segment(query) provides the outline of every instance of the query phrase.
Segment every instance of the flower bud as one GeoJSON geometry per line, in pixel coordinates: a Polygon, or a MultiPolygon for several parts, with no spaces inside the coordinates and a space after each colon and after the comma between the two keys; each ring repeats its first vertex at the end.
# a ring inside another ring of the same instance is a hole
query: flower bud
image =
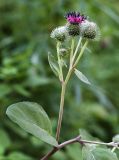
{"type": "Polygon", "coordinates": [[[74,24],[76,25],[70,23],[67,23],[66,27],[67,25],[67,30],[70,36],[78,36],[80,33],[80,29],[78,24],[74,24]]]}
{"type": "Polygon", "coordinates": [[[60,48],[59,53],[61,57],[66,57],[68,55],[69,51],[69,49],[64,48],[60,48]]]}
{"type": "Polygon", "coordinates": [[[93,40],[97,40],[99,37],[99,29],[96,23],[87,21],[86,21],[80,24],[80,30],[82,37],[93,40]]]}
{"type": "Polygon", "coordinates": [[[51,38],[53,38],[61,42],[64,42],[68,37],[67,27],[65,26],[60,26],[62,27],[58,27],[51,32],[51,38]]]}

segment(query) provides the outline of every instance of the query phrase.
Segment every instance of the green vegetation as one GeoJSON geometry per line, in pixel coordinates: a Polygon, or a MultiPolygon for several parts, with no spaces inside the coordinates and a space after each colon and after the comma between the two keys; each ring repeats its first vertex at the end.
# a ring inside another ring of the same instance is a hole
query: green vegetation
{"type": "MultiPolygon", "coordinates": [[[[51,70],[48,63],[48,52],[55,53],[55,42],[50,37],[50,32],[56,27],[65,23],[64,15],[67,11],[72,10],[80,11],[89,16],[98,24],[101,30],[101,38],[100,42],[93,42],[90,48],[85,52],[86,56],[84,56],[79,67],[87,76],[92,85],[87,88],[83,83],[78,81],[77,78],[73,78],[68,86],[68,90],[66,93],[65,108],[61,134],[61,141],[67,140],[77,135],[79,128],[83,128],[93,136],[97,137],[106,142],[110,142],[115,134],[119,134],[119,121],[118,117],[119,111],[119,82],[119,72],[118,68],[119,60],[119,28],[119,4],[118,0],[88,0],[77,0],[73,1],[65,0],[53,0],[52,3],[47,0],[35,0],[31,1],[25,0],[0,0],[0,80],[0,156],[0,160],[27,160],[37,160],[50,150],[50,146],[45,144],[31,135],[28,134],[8,119],[5,114],[7,107],[12,104],[21,101],[33,101],[42,105],[52,121],[53,134],[55,135],[57,124],[57,120],[59,108],[60,85],[51,70]]],[[[77,157],[81,156],[81,152],[79,148],[79,144],[73,144],[58,152],[50,159],[55,160],[78,160],[77,157]]],[[[106,155],[107,150],[98,148],[98,152],[95,151],[96,160],[105,158],[107,160],[118,159],[114,154],[101,157],[97,154],[100,152],[106,155]]],[[[91,154],[87,148],[83,148],[84,155],[91,154]]],[[[119,151],[117,150],[117,155],[119,155],[119,151]]],[[[87,133],[81,135],[87,135],[87,133]]]]}

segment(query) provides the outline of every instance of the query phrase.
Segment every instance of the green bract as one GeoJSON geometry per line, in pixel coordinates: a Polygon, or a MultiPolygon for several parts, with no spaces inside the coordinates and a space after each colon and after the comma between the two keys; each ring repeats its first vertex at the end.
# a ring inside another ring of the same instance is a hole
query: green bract
{"type": "Polygon", "coordinates": [[[96,41],[99,37],[99,33],[100,35],[99,30],[99,29],[96,23],[87,21],[83,22],[80,26],[80,28],[81,36],[87,39],[91,39],[91,40],[95,39],[96,41]]]}
{"type": "Polygon", "coordinates": [[[66,27],[67,25],[67,30],[70,36],[79,36],[80,34],[80,29],[78,24],[76,25],[68,23],[67,23],[66,27]]]}
{"type": "Polygon", "coordinates": [[[54,29],[51,33],[51,38],[53,38],[57,40],[57,41],[64,42],[68,37],[67,27],[65,26],[60,26],[62,27],[58,27],[54,29]]]}

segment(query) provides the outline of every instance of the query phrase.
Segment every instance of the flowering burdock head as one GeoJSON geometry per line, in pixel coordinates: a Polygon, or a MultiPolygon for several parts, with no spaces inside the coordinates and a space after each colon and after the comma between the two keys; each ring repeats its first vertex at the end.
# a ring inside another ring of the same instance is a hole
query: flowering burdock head
{"type": "Polygon", "coordinates": [[[100,37],[100,33],[99,28],[96,23],[92,22],[90,22],[86,20],[86,21],[81,24],[80,27],[80,32],[82,37],[92,40],[98,40],[100,37]]]}
{"type": "Polygon", "coordinates": [[[65,26],[60,26],[62,27],[58,27],[54,29],[51,33],[51,38],[53,38],[57,40],[58,41],[63,42],[68,38],[68,34],[67,27],[65,26]]]}
{"type": "Polygon", "coordinates": [[[83,15],[78,12],[70,12],[66,14],[65,17],[67,21],[67,24],[63,26],[57,28],[53,30],[51,34],[51,38],[53,38],[57,40],[57,41],[64,42],[69,36],[71,37],[78,36],[82,36],[84,38],[91,40],[98,40],[100,37],[100,33],[99,28],[96,23],[92,22],[91,23],[88,19],[87,21],[87,17],[83,15]]]}
{"type": "Polygon", "coordinates": [[[67,29],[70,36],[76,36],[80,35],[80,30],[79,25],[84,22],[85,22],[86,18],[83,14],[82,16],[79,12],[71,12],[67,13],[65,17],[66,17],[68,23],[67,24],[67,29]]]}
{"type": "Polygon", "coordinates": [[[79,12],[70,12],[68,13],[67,13],[65,17],[66,17],[67,21],[71,24],[75,25],[80,24],[86,20],[86,18],[83,14],[82,16],[79,12]]]}

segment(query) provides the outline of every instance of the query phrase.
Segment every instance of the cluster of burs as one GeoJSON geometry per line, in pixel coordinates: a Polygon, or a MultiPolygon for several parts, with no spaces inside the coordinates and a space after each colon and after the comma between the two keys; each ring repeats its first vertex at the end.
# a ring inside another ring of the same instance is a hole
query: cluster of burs
{"type": "Polygon", "coordinates": [[[65,17],[67,21],[67,22],[64,26],[60,26],[54,29],[51,33],[51,38],[53,38],[57,40],[57,41],[64,42],[64,41],[69,39],[73,37],[79,36],[85,39],[92,40],[98,40],[100,36],[100,33],[99,28],[95,22],[93,22],[89,21],[87,17],[83,15],[82,15],[78,12],[70,12],[68,13],[67,13],[65,17]]]}

